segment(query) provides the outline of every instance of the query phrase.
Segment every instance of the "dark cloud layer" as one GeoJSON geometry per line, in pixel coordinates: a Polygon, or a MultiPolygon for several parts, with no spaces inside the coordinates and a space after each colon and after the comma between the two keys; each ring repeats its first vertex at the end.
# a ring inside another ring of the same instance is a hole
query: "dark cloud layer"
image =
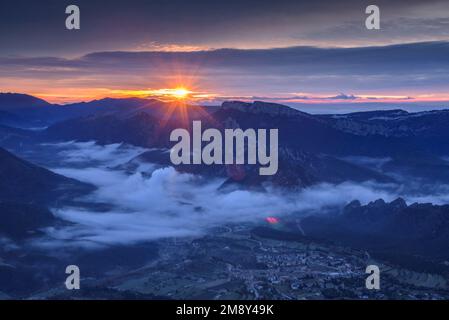
{"type": "Polygon", "coordinates": [[[125,50],[149,47],[160,44],[190,45],[220,48],[225,47],[255,48],[295,44],[338,45],[389,43],[393,37],[396,43],[407,41],[447,40],[447,23],[449,4],[446,0],[419,1],[415,0],[377,0],[376,4],[381,7],[383,32],[368,32],[364,28],[365,8],[373,2],[362,0],[320,0],[316,1],[294,0],[235,0],[221,1],[199,0],[145,0],[110,0],[80,0],[76,1],[60,0],[18,1],[2,1],[0,5],[0,55],[15,54],[25,55],[60,54],[71,56],[93,51],[110,50],[125,50]],[[72,32],[65,29],[65,6],[76,3],[81,9],[81,31],[72,32]]]}
{"type": "Polygon", "coordinates": [[[207,70],[223,68],[227,70],[232,69],[239,70],[244,67],[245,71],[262,72],[271,68],[284,69],[285,73],[318,74],[330,74],[334,73],[359,74],[369,75],[387,73],[408,73],[416,71],[424,72],[441,68],[447,68],[449,64],[447,57],[449,52],[449,42],[428,42],[377,47],[345,48],[331,48],[299,47],[243,50],[235,49],[222,49],[206,51],[186,52],[127,52],[123,51],[91,53],[80,58],[68,59],[53,57],[31,58],[10,57],[0,58],[2,68],[6,71],[25,70],[30,67],[32,71],[40,72],[40,68],[56,72],[66,69],[69,74],[74,70],[79,72],[88,71],[96,71],[124,72],[135,69],[171,67],[188,70],[192,68],[203,68],[207,70]]]}

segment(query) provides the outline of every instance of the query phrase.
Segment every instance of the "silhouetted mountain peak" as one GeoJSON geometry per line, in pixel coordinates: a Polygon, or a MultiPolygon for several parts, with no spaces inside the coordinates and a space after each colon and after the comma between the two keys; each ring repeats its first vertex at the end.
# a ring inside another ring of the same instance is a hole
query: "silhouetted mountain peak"
{"type": "Polygon", "coordinates": [[[19,158],[2,148],[0,148],[0,200],[19,201],[22,203],[44,203],[55,200],[63,196],[68,196],[74,193],[79,194],[92,190],[92,187],[73,179],[67,178],[19,158]]]}
{"type": "Polygon", "coordinates": [[[51,104],[44,100],[30,95],[14,93],[0,93],[0,110],[12,111],[12,110],[32,108],[50,106],[51,104]]]}
{"type": "Polygon", "coordinates": [[[378,199],[376,200],[371,202],[366,206],[371,207],[382,207],[386,205],[386,202],[382,199],[378,199]]]}
{"type": "Polygon", "coordinates": [[[253,103],[238,101],[226,101],[222,103],[221,109],[229,109],[236,110],[248,113],[261,114],[267,114],[275,116],[296,116],[300,115],[309,117],[313,117],[308,114],[287,106],[279,104],[259,101],[254,101],[253,103]]]}
{"type": "Polygon", "coordinates": [[[355,200],[351,201],[348,205],[347,204],[345,208],[350,209],[360,208],[361,206],[361,204],[359,200],[355,200]]]}
{"type": "Polygon", "coordinates": [[[396,209],[403,209],[407,207],[407,205],[404,199],[400,197],[390,203],[390,205],[394,207],[396,209]]]}

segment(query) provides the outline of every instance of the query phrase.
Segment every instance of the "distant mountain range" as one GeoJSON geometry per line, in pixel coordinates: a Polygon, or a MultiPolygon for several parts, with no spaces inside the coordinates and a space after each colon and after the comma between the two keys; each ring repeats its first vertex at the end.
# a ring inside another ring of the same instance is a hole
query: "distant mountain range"
{"type": "Polygon", "coordinates": [[[301,225],[306,235],[328,240],[339,241],[349,246],[354,247],[364,248],[369,250],[401,255],[417,255],[437,259],[449,259],[449,205],[415,204],[407,205],[403,199],[399,198],[394,201],[387,203],[381,199],[362,206],[359,201],[353,201],[344,208],[342,212],[331,215],[311,216],[302,220],[301,225]]]}
{"type": "MultiPolygon", "coordinates": [[[[260,102],[249,103],[241,102],[225,102],[221,107],[192,107],[192,111],[187,110],[184,119],[180,116],[181,111],[171,104],[153,102],[142,108],[124,107],[118,111],[93,114],[84,117],[71,119],[53,124],[44,133],[48,138],[81,141],[94,140],[104,143],[124,142],[145,147],[169,148],[172,144],[169,140],[170,132],[176,128],[185,128],[189,129],[193,120],[201,120],[204,129],[209,128],[275,128],[279,129],[279,144],[282,150],[280,157],[281,166],[278,177],[284,185],[308,185],[315,181],[367,180],[371,179],[385,182],[387,179],[373,172],[373,168],[364,168],[363,174],[358,165],[341,159],[348,156],[359,156],[384,158],[389,157],[394,161],[385,166],[385,171],[395,171],[395,163],[405,164],[400,168],[408,173],[414,172],[423,178],[430,177],[429,165],[435,166],[433,171],[440,170],[442,163],[440,157],[448,154],[449,131],[437,120],[433,128],[433,119],[449,114],[445,111],[412,114],[397,111],[381,111],[364,115],[360,113],[338,116],[319,116],[306,113],[282,105],[260,102]],[[305,163],[300,163],[290,155],[301,153],[307,159],[305,163]],[[293,168],[292,173],[286,173],[287,181],[281,177],[287,167],[293,168]],[[420,129],[417,122],[420,119],[425,120],[420,129]],[[408,159],[417,159],[413,165],[408,159]],[[376,123],[370,124],[372,117],[376,123]],[[397,120],[398,113],[402,120],[397,120]],[[402,121],[394,125],[394,121],[402,121]],[[416,132],[423,132],[422,136],[416,132]],[[337,163],[336,158],[341,158],[337,163]]],[[[206,168],[194,168],[186,170],[202,170],[207,173],[206,168]]],[[[445,181],[449,181],[449,176],[440,176],[445,181]]]]}
{"type": "Polygon", "coordinates": [[[325,115],[319,117],[329,123],[335,128],[342,131],[360,136],[371,137],[375,136],[379,137],[394,138],[405,144],[411,144],[418,149],[434,153],[440,155],[447,155],[449,148],[449,128],[447,124],[449,123],[449,110],[442,110],[411,113],[401,110],[390,110],[388,111],[360,112],[343,115],[325,115]]]}
{"type": "MultiPolygon", "coordinates": [[[[161,117],[166,114],[166,110],[172,105],[155,99],[126,98],[120,99],[107,98],[85,102],[76,103],[64,105],[51,104],[43,100],[29,95],[13,93],[0,93],[0,124],[18,127],[27,128],[42,127],[66,120],[91,116],[107,115],[114,113],[119,114],[123,117],[135,113],[142,112],[152,114],[161,117]]],[[[202,111],[202,109],[194,106],[190,106],[191,115],[195,109],[202,111]]],[[[177,115],[176,111],[173,116],[177,115]]]]}
{"type": "MultiPolygon", "coordinates": [[[[276,178],[262,178],[254,175],[254,166],[245,168],[246,176],[239,182],[254,185],[270,180],[282,186],[305,186],[324,181],[329,182],[375,180],[383,182],[392,181],[393,177],[387,173],[398,173],[432,179],[436,177],[443,182],[449,181],[449,174],[438,174],[439,170],[448,168],[442,157],[449,155],[449,130],[445,124],[449,122],[449,110],[413,113],[400,110],[362,112],[340,115],[313,115],[282,105],[257,101],[253,103],[231,101],[215,107],[187,106],[150,99],[114,99],[110,98],[62,106],[49,104],[31,96],[11,94],[0,94],[0,106],[6,106],[10,121],[15,117],[21,118],[19,127],[28,128],[40,123],[49,126],[45,130],[34,133],[27,139],[95,141],[105,144],[123,142],[148,148],[169,148],[174,144],[169,141],[170,132],[176,128],[190,129],[193,120],[201,120],[203,128],[216,128],[220,130],[227,128],[279,128],[280,169],[276,178]],[[346,160],[347,156],[390,158],[380,170],[346,160]],[[36,104],[24,109],[27,101],[36,104]]],[[[228,168],[197,167],[177,169],[224,176],[228,168]]],[[[18,139],[18,132],[4,125],[0,129],[9,133],[3,144],[14,138],[18,139]]],[[[20,135],[30,135],[28,131],[21,131],[20,135]]]]}
{"type": "Polygon", "coordinates": [[[206,127],[222,128],[228,125],[237,125],[243,129],[250,128],[280,128],[281,145],[315,153],[323,153],[337,155],[359,155],[374,156],[399,155],[407,153],[430,152],[441,155],[447,153],[443,150],[449,150],[449,130],[445,125],[449,117],[449,111],[442,111],[411,113],[396,110],[348,114],[349,115],[311,115],[283,105],[260,102],[249,103],[241,102],[225,102],[221,107],[209,107],[187,106],[186,115],[182,113],[176,105],[153,100],[130,100],[124,99],[116,100],[106,99],[85,104],[66,106],[67,110],[84,109],[70,119],[51,125],[48,131],[50,135],[73,139],[90,139],[111,142],[131,140],[139,145],[152,146],[167,146],[169,133],[173,128],[189,126],[193,120],[202,120],[206,127]],[[110,123],[109,129],[105,128],[94,133],[92,128],[104,126],[104,123],[110,123]],[[153,138],[147,141],[141,138],[150,136],[153,138]],[[86,130],[76,130],[81,127],[86,130]]]}
{"type": "Polygon", "coordinates": [[[151,99],[128,98],[124,99],[114,99],[110,98],[66,105],[54,105],[26,94],[0,94],[0,124],[26,128],[38,126],[50,126],[48,131],[51,135],[66,138],[103,140],[107,142],[120,140],[120,133],[123,141],[130,140],[141,145],[157,144],[167,146],[166,132],[173,128],[188,125],[181,120],[201,120],[212,127],[222,126],[234,121],[242,128],[256,127],[279,128],[284,146],[292,146],[307,151],[338,155],[357,154],[362,155],[379,156],[421,152],[429,152],[440,155],[445,155],[449,149],[449,129],[446,124],[449,120],[449,110],[443,110],[411,113],[401,110],[374,111],[335,115],[313,115],[279,104],[260,102],[249,103],[236,101],[225,102],[220,106],[211,107],[187,106],[187,112],[181,111],[179,105],[151,99]],[[146,135],[156,128],[162,137],[154,141],[145,141],[138,135],[146,135]],[[110,129],[105,128],[96,132],[90,127],[101,126],[106,122],[111,122],[110,129]],[[73,130],[79,126],[87,130],[73,130]],[[119,131],[118,135],[111,131],[119,131]],[[162,125],[167,129],[161,130],[162,125]]]}

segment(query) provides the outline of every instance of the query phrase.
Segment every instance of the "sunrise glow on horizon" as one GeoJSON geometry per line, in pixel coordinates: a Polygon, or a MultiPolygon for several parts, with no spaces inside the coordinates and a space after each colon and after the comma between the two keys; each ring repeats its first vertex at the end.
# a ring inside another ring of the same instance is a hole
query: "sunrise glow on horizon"
{"type": "Polygon", "coordinates": [[[131,98],[154,99],[168,102],[172,101],[183,100],[195,104],[220,104],[225,101],[236,100],[248,102],[259,100],[287,105],[291,104],[300,103],[313,105],[318,104],[344,103],[357,105],[363,103],[403,103],[412,102],[416,103],[439,102],[445,102],[449,101],[449,95],[445,94],[420,94],[412,97],[408,95],[378,94],[351,94],[345,95],[341,93],[333,93],[319,95],[311,93],[303,93],[299,94],[293,93],[289,94],[260,97],[260,95],[228,95],[221,93],[205,92],[193,91],[187,88],[181,87],[169,88],[127,90],[98,88],[85,89],[81,88],[72,88],[66,92],[41,92],[37,91],[25,92],[18,90],[7,90],[4,92],[10,92],[25,93],[43,99],[50,103],[61,104],[66,104],[91,101],[106,98],[131,98]]]}

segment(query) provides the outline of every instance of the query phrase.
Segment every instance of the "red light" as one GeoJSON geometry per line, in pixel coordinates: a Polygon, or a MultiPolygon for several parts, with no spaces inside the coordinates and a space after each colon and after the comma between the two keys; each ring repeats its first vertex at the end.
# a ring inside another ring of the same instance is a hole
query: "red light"
{"type": "Polygon", "coordinates": [[[273,224],[277,224],[279,221],[280,220],[274,217],[268,217],[265,219],[268,223],[273,224]]]}

